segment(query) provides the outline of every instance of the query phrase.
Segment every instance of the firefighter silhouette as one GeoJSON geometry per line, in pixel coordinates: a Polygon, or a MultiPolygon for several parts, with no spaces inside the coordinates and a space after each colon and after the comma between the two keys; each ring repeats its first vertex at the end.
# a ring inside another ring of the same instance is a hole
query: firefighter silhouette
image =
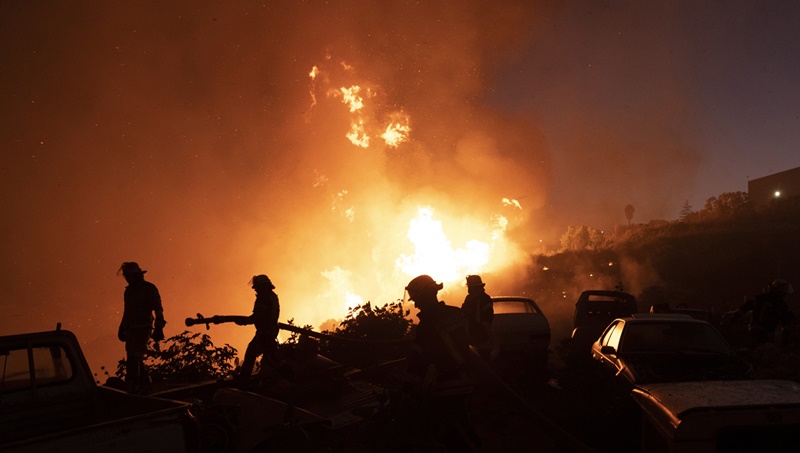
{"type": "Polygon", "coordinates": [[[461,309],[447,305],[438,300],[438,291],[443,288],[443,284],[437,283],[429,275],[420,275],[410,281],[405,289],[419,311],[414,341],[408,357],[408,367],[409,381],[406,388],[420,404],[410,416],[416,421],[416,431],[441,443],[451,451],[465,451],[473,448],[481,442],[468,419],[474,385],[469,364],[469,346],[466,317],[461,309]]]}
{"type": "Polygon", "coordinates": [[[468,275],[466,278],[466,284],[468,289],[468,293],[461,307],[467,317],[469,342],[477,349],[481,357],[488,362],[491,358],[493,348],[492,325],[494,314],[492,300],[485,290],[485,284],[479,275],[468,275]]]}
{"type": "Polygon", "coordinates": [[[151,337],[156,342],[164,339],[163,327],[167,324],[164,318],[161,298],[157,287],[152,283],[145,280],[144,275],[147,271],[141,269],[137,262],[123,262],[117,273],[123,275],[128,284],[124,293],[124,309],[123,316],[118,329],[118,340],[125,342],[126,355],[126,387],[129,392],[138,393],[143,392],[147,384],[146,370],[143,363],[148,341],[151,337]]]}
{"type": "Polygon", "coordinates": [[[244,321],[236,323],[241,325],[254,324],[256,328],[256,333],[248,345],[245,354],[238,378],[244,383],[248,381],[252,373],[257,358],[262,355],[262,372],[265,365],[277,367],[277,346],[278,322],[280,311],[279,299],[274,291],[275,287],[266,275],[262,274],[252,277],[251,286],[256,292],[256,297],[252,314],[244,321]]]}

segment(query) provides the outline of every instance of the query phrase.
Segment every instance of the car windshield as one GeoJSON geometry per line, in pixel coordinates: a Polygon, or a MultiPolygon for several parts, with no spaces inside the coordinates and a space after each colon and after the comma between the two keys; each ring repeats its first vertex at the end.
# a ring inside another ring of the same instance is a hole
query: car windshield
{"type": "Polygon", "coordinates": [[[665,352],[734,354],[734,352],[719,333],[710,324],[700,323],[662,321],[664,322],[627,323],[619,350],[621,352],[665,352]]]}

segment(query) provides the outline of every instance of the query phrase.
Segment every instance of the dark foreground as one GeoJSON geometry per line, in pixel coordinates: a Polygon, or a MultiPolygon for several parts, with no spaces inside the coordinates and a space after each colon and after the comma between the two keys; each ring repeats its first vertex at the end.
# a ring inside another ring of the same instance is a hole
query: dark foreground
{"type": "Polygon", "coordinates": [[[477,389],[474,404],[475,422],[482,434],[486,451],[515,451],[526,450],[548,452],[612,451],[619,452],[639,452],[639,412],[631,400],[594,368],[575,370],[553,367],[544,374],[519,366],[519,362],[492,364],[492,379],[477,389]]]}
{"type": "MultiPolygon", "coordinates": [[[[225,389],[227,400],[216,400],[212,411],[202,415],[205,452],[277,451],[298,452],[390,452],[467,451],[504,452],[530,451],[547,452],[638,451],[638,414],[628,401],[609,388],[593,373],[564,372],[556,367],[545,372],[527,368],[524,360],[517,359],[490,364],[476,363],[476,386],[468,416],[473,432],[472,437],[460,429],[455,439],[432,432],[439,421],[424,411],[415,412],[408,402],[398,403],[398,393],[379,391],[393,388],[392,377],[402,364],[372,374],[356,373],[348,376],[348,381],[357,383],[355,392],[351,386],[346,392],[333,374],[323,379],[327,384],[301,388],[273,388],[225,389]],[[256,401],[254,393],[276,397],[294,393],[298,403],[265,410],[265,406],[271,404],[267,399],[256,401]],[[364,420],[350,424],[338,413],[343,405],[358,406],[348,414],[364,414],[364,420]],[[254,434],[252,443],[236,444],[236,430],[251,430],[254,434]],[[271,432],[264,436],[263,424],[273,416],[271,432]],[[226,413],[225,406],[240,406],[244,409],[226,413]],[[317,423],[319,414],[327,417],[328,421],[317,423]],[[375,410],[376,400],[383,409],[375,410]],[[310,409],[311,415],[298,408],[310,409]]],[[[172,392],[163,396],[191,400],[195,396],[172,392]]]]}

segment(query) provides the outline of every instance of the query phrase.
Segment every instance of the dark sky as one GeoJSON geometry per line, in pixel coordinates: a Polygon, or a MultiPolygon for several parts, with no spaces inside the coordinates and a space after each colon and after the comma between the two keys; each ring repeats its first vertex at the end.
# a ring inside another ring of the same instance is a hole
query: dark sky
{"type": "MultiPolygon", "coordinates": [[[[314,325],[343,313],[345,295],[383,303],[399,298],[409,277],[396,263],[415,252],[407,237],[410,221],[423,205],[431,208],[457,253],[469,249],[469,238],[490,244],[490,262],[475,270],[501,272],[558,236],[572,223],[607,228],[625,222],[624,205],[635,205],[634,221],[675,219],[686,201],[698,210],[709,196],[747,189],[747,180],[800,166],[800,9],[792,2],[512,2],[305,2],[295,1],[227,3],[205,1],[113,3],[8,0],[0,3],[0,125],[2,205],[2,300],[6,315],[0,322],[0,334],[49,329],[60,321],[86,343],[92,366],[113,365],[123,352],[115,337],[125,282],[114,274],[122,261],[137,260],[163,294],[170,335],[181,331],[186,316],[249,313],[253,297],[247,282],[253,274],[266,273],[275,281],[283,309],[281,320],[314,325]],[[382,142],[379,134],[393,123],[410,127],[406,140],[395,147],[382,142]],[[350,112],[340,89],[359,86],[364,108],[350,112]],[[368,147],[357,146],[345,136],[356,123],[371,140],[368,147]],[[496,238],[500,215],[507,223],[502,240],[496,238]]],[[[252,331],[236,326],[217,326],[214,339],[242,349],[252,331]]],[[[452,299],[463,297],[463,288],[454,284],[452,299]]]]}
{"type": "Polygon", "coordinates": [[[497,102],[524,111],[534,110],[554,161],[555,173],[580,173],[581,183],[554,187],[550,200],[558,204],[584,198],[589,206],[598,206],[618,214],[619,199],[628,199],[636,208],[640,222],[655,218],[674,219],[685,200],[699,210],[707,198],[724,192],[747,191],[747,180],[800,166],[800,31],[795,25],[800,18],[800,7],[792,2],[688,1],[678,2],[572,2],[568,2],[544,20],[544,31],[534,33],[516,65],[503,67],[497,102]],[[587,166],[601,171],[584,171],[587,166]]]}

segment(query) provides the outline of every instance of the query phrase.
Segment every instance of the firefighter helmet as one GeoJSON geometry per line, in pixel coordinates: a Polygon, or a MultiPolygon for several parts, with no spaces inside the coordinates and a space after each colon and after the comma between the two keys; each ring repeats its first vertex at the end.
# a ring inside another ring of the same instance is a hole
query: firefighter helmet
{"type": "Polygon", "coordinates": [[[430,292],[436,293],[444,287],[442,283],[437,283],[428,275],[421,275],[411,280],[405,289],[408,291],[409,295],[430,292]]]}
{"type": "Polygon", "coordinates": [[[268,276],[263,274],[258,275],[252,277],[251,282],[251,288],[256,289],[257,287],[268,286],[270,290],[275,288],[268,276]]]}
{"type": "Polygon", "coordinates": [[[117,273],[119,275],[120,273],[125,276],[141,275],[147,272],[146,270],[142,270],[139,265],[135,262],[123,262],[119,269],[117,273]]]}
{"type": "Polygon", "coordinates": [[[476,286],[485,287],[485,283],[484,283],[479,275],[468,275],[466,278],[466,284],[469,288],[470,287],[476,286]]]}

